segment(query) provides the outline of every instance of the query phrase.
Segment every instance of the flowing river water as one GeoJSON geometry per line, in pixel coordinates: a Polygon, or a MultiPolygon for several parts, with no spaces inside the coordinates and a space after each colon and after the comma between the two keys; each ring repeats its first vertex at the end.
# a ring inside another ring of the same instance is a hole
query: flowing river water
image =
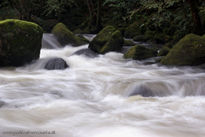
{"type": "Polygon", "coordinates": [[[127,60],[123,59],[123,54],[112,52],[93,58],[87,57],[83,55],[74,55],[73,53],[79,50],[88,47],[88,45],[84,45],[79,47],[74,47],[68,46],[64,48],[54,49],[42,49],[40,59],[32,64],[17,68],[0,68],[0,137],[96,137],[205,137],[205,70],[195,67],[174,67],[170,68],[154,64],[146,64],[142,61],[127,60]],[[50,71],[43,69],[46,62],[51,57],[61,57],[68,63],[70,67],[64,70],[56,70],[50,71]],[[145,96],[152,95],[147,97],[135,95],[145,91],[145,96]]]}

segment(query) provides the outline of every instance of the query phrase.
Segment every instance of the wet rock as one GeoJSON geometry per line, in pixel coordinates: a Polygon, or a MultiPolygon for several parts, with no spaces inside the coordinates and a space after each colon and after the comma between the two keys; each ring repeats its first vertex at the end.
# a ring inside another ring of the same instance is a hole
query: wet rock
{"type": "Polygon", "coordinates": [[[81,49],[73,53],[73,55],[84,55],[88,57],[96,57],[99,55],[97,53],[87,48],[83,49],[81,49]]]}
{"type": "Polygon", "coordinates": [[[129,51],[124,54],[124,58],[129,59],[127,58],[131,58],[135,60],[141,60],[157,56],[157,52],[155,50],[148,48],[145,47],[140,45],[135,45],[137,46],[134,46],[128,50],[129,51]]]}
{"type": "Polygon", "coordinates": [[[193,34],[188,34],[177,43],[164,58],[163,57],[160,63],[164,65],[185,66],[188,65],[194,66],[195,65],[199,65],[205,63],[205,39],[201,36],[200,36],[193,34]]]}
{"type": "Polygon", "coordinates": [[[124,40],[123,48],[125,46],[134,46],[136,44],[131,40],[124,40]]]}
{"type": "Polygon", "coordinates": [[[43,30],[40,26],[34,23],[15,19],[9,19],[1,21],[0,22],[0,66],[20,66],[39,58],[40,53],[43,30]]]}
{"type": "Polygon", "coordinates": [[[59,23],[53,28],[52,32],[57,38],[60,44],[64,45],[64,46],[68,44],[72,44],[74,46],[78,46],[83,45],[89,43],[89,41],[83,37],[76,36],[73,32],[71,32],[63,23],[59,23]]]}
{"type": "Polygon", "coordinates": [[[1,101],[0,102],[0,108],[6,104],[5,102],[1,101]]]}
{"type": "Polygon", "coordinates": [[[123,43],[123,38],[120,31],[115,28],[112,26],[108,26],[106,27],[98,33],[96,37],[90,42],[89,47],[92,50],[98,53],[103,54],[104,54],[111,51],[120,51],[122,49],[123,43]]]}
{"type": "Polygon", "coordinates": [[[151,97],[155,96],[152,90],[148,88],[145,86],[142,85],[138,87],[128,96],[142,95],[140,96],[147,97],[151,97]]]}
{"type": "Polygon", "coordinates": [[[62,58],[53,58],[49,60],[46,64],[44,68],[48,70],[63,70],[69,67],[67,63],[66,64],[66,60],[65,62],[62,58]]]}

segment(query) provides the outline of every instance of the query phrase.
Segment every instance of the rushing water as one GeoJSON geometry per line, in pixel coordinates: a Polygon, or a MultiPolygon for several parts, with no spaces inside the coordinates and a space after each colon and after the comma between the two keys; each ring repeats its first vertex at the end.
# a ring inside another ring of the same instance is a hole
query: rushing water
{"type": "Polygon", "coordinates": [[[73,53],[88,46],[74,47],[69,46],[59,49],[41,49],[41,57],[38,61],[26,66],[17,68],[6,68],[0,69],[0,137],[96,137],[205,137],[205,96],[205,74],[203,69],[187,67],[179,68],[167,68],[156,64],[146,65],[142,62],[133,61],[124,59],[122,54],[113,52],[94,58],[90,58],[83,55],[73,55],[73,53]],[[49,71],[43,69],[47,60],[55,56],[60,57],[66,60],[70,67],[70,69],[49,71]],[[144,90],[153,97],[132,96],[144,90]],[[56,134],[47,134],[49,131],[56,134]]]}

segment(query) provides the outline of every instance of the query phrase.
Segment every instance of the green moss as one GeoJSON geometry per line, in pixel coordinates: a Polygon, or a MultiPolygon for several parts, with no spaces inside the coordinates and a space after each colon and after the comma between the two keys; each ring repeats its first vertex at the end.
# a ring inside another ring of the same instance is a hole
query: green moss
{"type": "Polygon", "coordinates": [[[155,50],[144,47],[144,46],[137,45],[129,49],[127,53],[124,54],[124,58],[129,59],[127,58],[131,58],[135,60],[141,60],[149,58],[154,57],[158,54],[157,53],[155,50]]]}
{"type": "Polygon", "coordinates": [[[90,49],[101,54],[108,53],[106,52],[113,51],[117,51],[121,50],[123,43],[123,38],[120,31],[115,29],[113,26],[108,26],[106,27],[98,33],[96,37],[92,40],[89,46],[90,49]]]}
{"type": "Polygon", "coordinates": [[[73,32],[71,32],[63,23],[59,23],[53,28],[52,32],[57,38],[59,42],[63,45],[72,44],[73,46],[77,46],[82,45],[88,43],[88,41],[81,37],[81,38],[77,36],[74,35],[73,32]]]}
{"type": "Polygon", "coordinates": [[[163,48],[159,50],[158,56],[165,56],[169,53],[170,49],[169,47],[165,46],[163,48]]]}
{"type": "Polygon", "coordinates": [[[41,43],[43,32],[42,28],[36,24],[34,23],[20,20],[12,19],[6,19],[8,20],[0,21],[0,62],[1,66],[12,65],[17,66],[25,63],[30,61],[34,59],[38,59],[39,57],[41,47],[41,43]]]}
{"type": "Polygon", "coordinates": [[[129,40],[124,40],[124,42],[123,46],[134,46],[135,44],[133,41],[129,40]]]}
{"type": "Polygon", "coordinates": [[[198,65],[204,63],[205,63],[205,39],[202,39],[204,38],[194,34],[188,34],[177,43],[171,50],[168,55],[161,60],[161,63],[165,65],[175,65],[179,66],[190,65],[198,65]]]}

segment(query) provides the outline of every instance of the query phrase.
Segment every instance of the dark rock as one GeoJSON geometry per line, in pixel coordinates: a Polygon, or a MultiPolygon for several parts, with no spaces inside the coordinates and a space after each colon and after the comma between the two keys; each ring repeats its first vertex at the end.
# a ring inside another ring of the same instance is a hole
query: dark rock
{"type": "Polygon", "coordinates": [[[134,46],[128,50],[129,51],[124,54],[124,58],[129,59],[127,58],[131,58],[135,60],[141,60],[157,56],[157,52],[155,50],[148,48],[145,47],[140,45],[135,45],[137,46],[134,46]]]}
{"type": "Polygon", "coordinates": [[[164,65],[185,66],[188,65],[194,66],[192,65],[199,65],[205,63],[205,39],[201,36],[200,36],[193,34],[188,34],[183,38],[172,48],[168,54],[168,55],[163,58],[162,59],[160,63],[164,65]]]}
{"type": "Polygon", "coordinates": [[[65,69],[69,67],[67,63],[66,64],[66,60],[65,62],[62,58],[53,58],[49,60],[46,64],[44,68],[48,70],[61,70],[65,69]]]}
{"type": "Polygon", "coordinates": [[[52,32],[57,38],[59,42],[60,43],[65,46],[65,45],[70,44],[72,44],[74,46],[78,46],[83,45],[89,43],[89,41],[83,37],[76,36],[73,32],[71,32],[63,23],[59,23],[53,28],[52,32]]]}
{"type": "Polygon", "coordinates": [[[0,108],[6,104],[5,102],[1,101],[0,102],[0,108]]]}
{"type": "Polygon", "coordinates": [[[99,55],[97,53],[87,48],[83,49],[81,49],[73,53],[73,55],[84,55],[88,57],[93,57],[91,58],[96,57],[99,55]]]}
{"type": "Polygon", "coordinates": [[[136,44],[131,40],[124,40],[123,47],[126,46],[134,46],[136,44]]]}
{"type": "Polygon", "coordinates": [[[123,38],[120,31],[115,28],[112,26],[108,26],[106,27],[98,33],[96,37],[90,42],[89,47],[92,50],[98,53],[103,54],[104,54],[111,51],[120,51],[122,49],[123,43],[123,38]]]}
{"type": "Polygon", "coordinates": [[[7,19],[9,20],[0,21],[0,66],[20,66],[30,62],[33,60],[38,59],[40,54],[41,44],[42,39],[43,31],[41,27],[34,23],[29,22],[20,20],[12,19],[7,19]]]}
{"type": "Polygon", "coordinates": [[[128,96],[142,95],[140,96],[147,97],[151,97],[155,96],[152,90],[148,88],[145,86],[142,85],[138,87],[128,96]]]}

